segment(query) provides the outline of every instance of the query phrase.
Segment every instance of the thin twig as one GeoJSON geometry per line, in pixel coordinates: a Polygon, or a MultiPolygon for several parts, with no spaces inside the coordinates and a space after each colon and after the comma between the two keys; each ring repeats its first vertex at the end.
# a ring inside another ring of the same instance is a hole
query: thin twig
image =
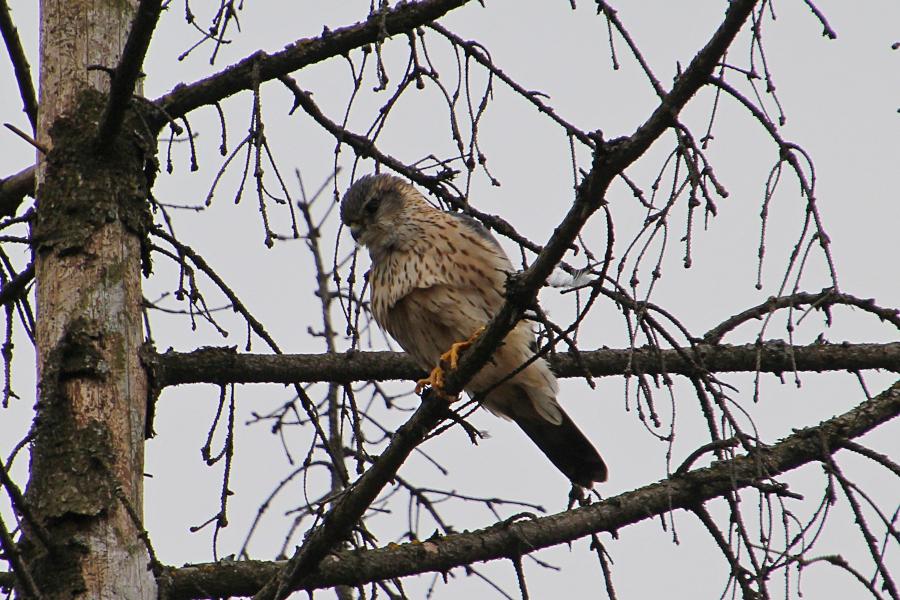
{"type": "Polygon", "coordinates": [[[17,583],[21,585],[25,592],[26,596],[32,600],[40,600],[42,597],[39,591],[28,567],[25,563],[1,516],[0,519],[0,546],[3,550],[4,558],[9,564],[16,578],[17,583]]]}
{"type": "Polygon", "coordinates": [[[43,154],[45,155],[49,152],[48,148],[20,129],[10,123],[4,123],[4,126],[25,141],[34,147],[43,154]]]}

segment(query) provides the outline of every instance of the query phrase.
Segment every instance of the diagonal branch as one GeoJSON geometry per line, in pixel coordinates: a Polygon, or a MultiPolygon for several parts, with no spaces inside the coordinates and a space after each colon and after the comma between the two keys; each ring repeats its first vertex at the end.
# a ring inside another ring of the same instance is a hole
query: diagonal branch
{"type": "Polygon", "coordinates": [[[10,588],[17,584],[25,593],[28,598],[39,600],[43,597],[39,591],[28,567],[23,558],[19,549],[14,542],[11,535],[1,517],[0,519],[0,549],[2,549],[4,559],[9,563],[12,570],[13,579],[10,588]]]}
{"type": "MultiPolygon", "coordinates": [[[[600,144],[595,155],[594,167],[578,190],[574,205],[530,268],[509,281],[504,305],[462,360],[458,368],[447,373],[443,390],[451,397],[460,393],[467,382],[481,369],[500,342],[518,322],[588,219],[602,204],[606,189],[613,178],[641,155],[666,129],[680,110],[700,87],[706,83],[713,69],[739,31],[755,5],[755,0],[736,0],[731,3],[722,23],[705,47],[696,56],[652,115],[629,139],[614,146],[600,144]]],[[[303,582],[333,547],[348,536],[360,517],[414,448],[447,413],[446,405],[441,401],[425,401],[394,437],[382,456],[348,491],[323,518],[322,524],[314,530],[288,563],[254,596],[255,600],[282,599],[303,582]]],[[[329,38],[324,36],[318,43],[325,43],[329,38]]]]}
{"type": "Polygon", "coordinates": [[[574,241],[589,218],[605,201],[605,193],[612,180],[643,154],[650,146],[671,124],[681,109],[707,81],[710,74],[737,34],[755,6],[756,0],[736,0],[730,4],[722,22],[709,41],[677,79],[671,91],[663,96],[660,104],[646,121],[629,137],[610,143],[598,143],[592,168],[578,188],[575,201],[547,244],[530,267],[508,281],[505,304],[462,359],[457,370],[446,373],[445,390],[450,394],[458,394],[465,384],[489,359],[494,349],[521,318],[527,308],[534,302],[538,290],[545,282],[574,241]]]}
{"type": "Polygon", "coordinates": [[[0,30],[14,69],[15,75],[23,103],[23,109],[26,114],[33,129],[36,128],[38,104],[34,87],[32,81],[30,67],[11,15],[7,0],[0,0],[0,30]]]}
{"type": "Polygon", "coordinates": [[[118,132],[123,122],[126,110],[133,96],[138,78],[142,76],[141,68],[161,12],[161,0],[141,0],[132,23],[131,29],[118,65],[112,77],[108,102],[101,119],[97,137],[97,146],[103,150],[111,149],[111,142],[118,132]]]}
{"type": "MultiPolygon", "coordinates": [[[[270,54],[260,51],[225,69],[203,80],[187,85],[176,86],[171,92],[153,101],[173,118],[178,118],[199,107],[212,104],[239,92],[253,89],[254,85],[277,78],[312,64],[341,55],[366,44],[378,43],[387,36],[410,31],[437,19],[454,9],[466,4],[469,0],[422,0],[414,3],[401,3],[392,8],[370,16],[366,21],[332,31],[325,30],[319,37],[298,40],[278,53],[270,54]]],[[[157,117],[156,124],[159,128],[166,122],[163,118],[157,117]]]]}
{"type": "Polygon", "coordinates": [[[359,520],[387,483],[392,479],[411,452],[424,440],[426,436],[448,411],[447,402],[433,394],[428,394],[414,414],[393,436],[389,445],[369,469],[350,487],[324,516],[320,525],[313,530],[291,559],[284,564],[254,596],[254,600],[284,599],[294,589],[304,586],[306,580],[333,548],[348,537],[359,520]]]}
{"type": "MultiPolygon", "coordinates": [[[[292,588],[309,590],[340,585],[360,585],[370,582],[428,572],[446,572],[452,568],[480,561],[494,560],[569,542],[599,532],[615,532],[623,527],[662,515],[675,508],[688,509],[826,457],[823,447],[838,452],[842,441],[857,438],[900,414],[900,385],[900,380],[882,393],[847,412],[815,426],[799,430],[770,447],[690,471],[584,507],[545,517],[511,523],[502,523],[484,529],[373,550],[338,552],[311,571],[303,583],[292,588]]],[[[253,594],[269,578],[283,568],[284,562],[247,561],[168,568],[164,576],[172,600],[253,594]]]]}
{"type": "MultiPolygon", "coordinates": [[[[812,344],[805,346],[790,346],[779,339],[759,344],[747,344],[738,346],[699,344],[692,349],[695,361],[685,360],[684,351],[657,348],[607,349],[580,352],[578,357],[562,353],[546,357],[559,378],[583,377],[586,369],[594,377],[623,375],[637,373],[650,375],[665,374],[694,375],[699,363],[707,372],[764,372],[778,374],[796,370],[801,372],[852,371],[882,369],[900,373],[900,342],[880,344],[812,344]]],[[[326,381],[344,384],[359,381],[411,380],[425,375],[406,353],[381,351],[370,352],[304,354],[240,354],[233,348],[203,348],[190,352],[168,352],[144,357],[159,387],[198,383],[224,384],[235,383],[288,383],[326,381]]]]}

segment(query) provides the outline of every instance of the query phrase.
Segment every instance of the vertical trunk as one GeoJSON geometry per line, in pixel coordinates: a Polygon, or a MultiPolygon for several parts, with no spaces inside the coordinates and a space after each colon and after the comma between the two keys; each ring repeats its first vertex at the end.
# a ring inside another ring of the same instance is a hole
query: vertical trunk
{"type": "Polygon", "coordinates": [[[109,75],[88,66],[116,67],[138,0],[41,0],[39,141],[53,149],[40,162],[38,177],[38,208],[33,230],[37,293],[38,401],[27,497],[54,541],[48,549],[26,528],[23,543],[35,580],[44,598],[156,598],[156,585],[137,521],[142,513],[143,440],[148,380],[138,357],[142,339],[140,272],[147,219],[145,166],[153,155],[153,137],[131,116],[111,148],[97,149],[93,142],[109,83],[109,75]]]}

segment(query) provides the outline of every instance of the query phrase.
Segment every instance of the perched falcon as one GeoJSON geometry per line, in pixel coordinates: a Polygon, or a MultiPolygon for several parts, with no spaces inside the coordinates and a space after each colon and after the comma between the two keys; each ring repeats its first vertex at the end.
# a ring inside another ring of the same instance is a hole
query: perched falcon
{"type": "MultiPolygon", "coordinates": [[[[396,176],[380,174],[361,177],[347,191],[341,203],[341,221],[349,227],[355,240],[367,247],[371,257],[371,305],[375,319],[426,371],[436,367],[430,384],[439,372],[442,353],[478,332],[503,306],[506,277],[515,270],[499,244],[480,223],[468,216],[437,210],[411,185],[396,176]]],[[[574,483],[586,487],[607,479],[607,468],[596,450],[556,401],[557,383],[545,360],[539,359],[494,389],[490,388],[534,355],[535,335],[529,323],[521,321],[507,336],[486,365],[470,381],[465,390],[471,395],[490,390],[482,403],[490,412],[516,422],[556,467],[574,483]]]]}

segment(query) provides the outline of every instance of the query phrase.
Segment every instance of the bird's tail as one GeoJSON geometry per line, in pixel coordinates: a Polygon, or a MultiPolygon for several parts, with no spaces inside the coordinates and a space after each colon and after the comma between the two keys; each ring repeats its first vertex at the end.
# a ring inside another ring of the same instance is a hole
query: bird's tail
{"type": "Polygon", "coordinates": [[[556,425],[536,415],[513,415],[513,419],[528,436],[559,470],[574,483],[586,487],[591,487],[594,482],[604,482],[607,478],[607,467],[595,448],[567,414],[560,408],[562,415],[562,422],[556,425]]]}

